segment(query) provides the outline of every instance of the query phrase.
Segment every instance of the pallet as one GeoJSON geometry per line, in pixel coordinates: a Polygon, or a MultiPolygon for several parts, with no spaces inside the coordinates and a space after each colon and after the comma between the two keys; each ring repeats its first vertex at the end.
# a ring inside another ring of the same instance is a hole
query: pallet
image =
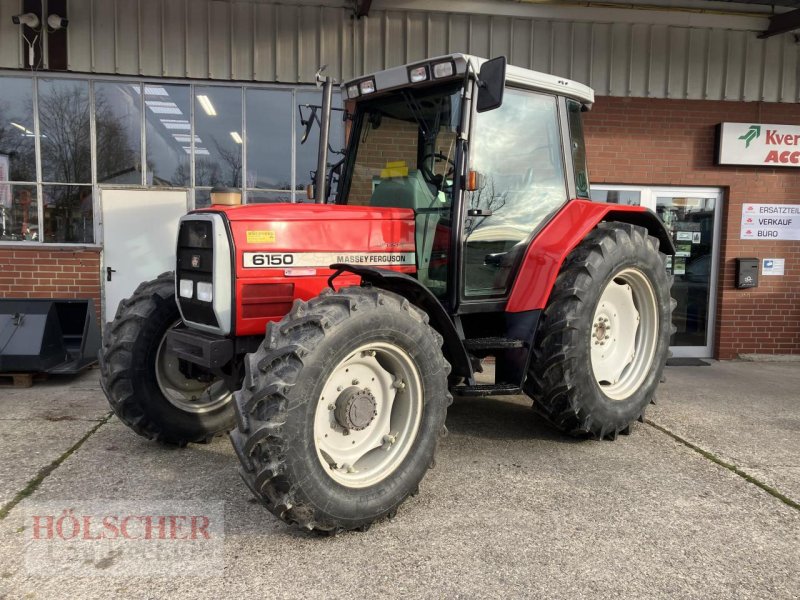
{"type": "Polygon", "coordinates": [[[46,379],[46,374],[32,373],[0,373],[0,387],[27,388],[32,387],[34,381],[46,379]]]}

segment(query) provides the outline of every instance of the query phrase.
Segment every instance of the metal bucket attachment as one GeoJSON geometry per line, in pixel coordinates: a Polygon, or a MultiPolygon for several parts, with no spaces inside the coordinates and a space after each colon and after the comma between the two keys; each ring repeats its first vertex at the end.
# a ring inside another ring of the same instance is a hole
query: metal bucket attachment
{"type": "Polygon", "coordinates": [[[91,299],[0,299],[0,372],[44,372],[56,374],[74,374],[96,362],[101,338],[93,302],[91,299]]]}

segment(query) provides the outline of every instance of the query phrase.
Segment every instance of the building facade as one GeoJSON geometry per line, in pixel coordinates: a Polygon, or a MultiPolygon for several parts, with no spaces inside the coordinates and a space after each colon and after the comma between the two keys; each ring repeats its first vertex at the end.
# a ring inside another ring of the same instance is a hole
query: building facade
{"type": "MultiPolygon", "coordinates": [[[[798,174],[790,161],[758,165],[718,165],[718,127],[722,122],[759,126],[759,144],[772,130],[767,125],[800,126],[800,49],[791,33],[760,40],[767,23],[764,6],[688,0],[680,11],[644,1],[636,7],[543,5],[504,1],[429,2],[373,1],[366,17],[355,16],[360,3],[322,0],[295,2],[191,0],[0,0],[0,297],[91,297],[108,320],[125,289],[113,289],[126,257],[137,258],[144,274],[167,264],[171,237],[158,249],[125,229],[162,223],[167,199],[175,199],[181,211],[208,204],[212,186],[240,188],[246,202],[297,201],[317,163],[314,133],[305,145],[297,106],[319,102],[313,79],[320,64],[339,80],[449,52],[465,52],[490,57],[504,54],[512,64],[569,77],[594,87],[598,100],[585,119],[594,200],[638,204],[654,209],[672,230],[680,253],[674,259],[677,334],[672,342],[675,355],[734,358],[742,354],[800,354],[800,240],[744,238],[743,213],[750,205],[799,205],[798,174]],[[68,17],[67,29],[37,31],[12,23],[12,16],[25,12],[68,17]],[[757,287],[736,288],[736,258],[757,258],[761,275],[757,287]]],[[[344,125],[336,120],[333,146],[344,145],[344,125]]]]}

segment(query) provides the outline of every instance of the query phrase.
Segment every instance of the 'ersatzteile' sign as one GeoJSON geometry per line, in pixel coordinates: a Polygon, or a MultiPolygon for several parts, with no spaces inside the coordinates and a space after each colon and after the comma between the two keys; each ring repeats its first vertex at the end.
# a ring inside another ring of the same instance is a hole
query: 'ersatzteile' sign
{"type": "Polygon", "coordinates": [[[773,167],[800,167],[800,126],[772,124],[737,123],[722,123],[719,128],[718,164],[723,165],[751,165],[773,167]]]}

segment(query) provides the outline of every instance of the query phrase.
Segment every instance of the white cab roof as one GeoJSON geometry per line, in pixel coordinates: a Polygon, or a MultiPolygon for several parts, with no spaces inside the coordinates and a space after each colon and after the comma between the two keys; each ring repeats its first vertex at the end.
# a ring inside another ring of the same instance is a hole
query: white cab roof
{"type": "MultiPolygon", "coordinates": [[[[506,81],[514,86],[566,96],[578,100],[588,106],[592,105],[594,101],[594,93],[593,89],[583,84],[568,79],[515,66],[508,65],[506,71],[506,81]]],[[[374,78],[377,92],[403,86],[416,84],[409,84],[408,69],[411,67],[442,62],[449,59],[454,61],[456,74],[450,80],[465,74],[469,62],[476,73],[487,59],[459,53],[454,53],[383,70],[345,82],[342,86],[343,95],[347,100],[347,87],[368,78],[374,78]]]]}

